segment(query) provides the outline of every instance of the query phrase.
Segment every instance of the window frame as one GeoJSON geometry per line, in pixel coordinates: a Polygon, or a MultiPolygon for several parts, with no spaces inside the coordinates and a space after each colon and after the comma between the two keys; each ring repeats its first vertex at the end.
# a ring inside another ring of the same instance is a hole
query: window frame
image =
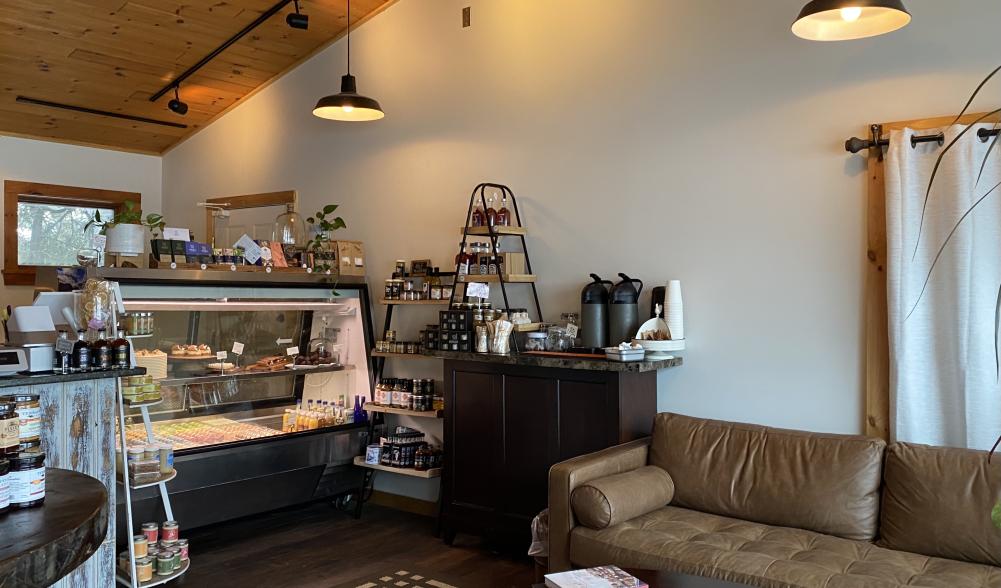
{"type": "Polygon", "coordinates": [[[133,202],[140,210],[142,202],[141,193],[11,180],[4,180],[3,254],[4,258],[2,273],[4,285],[35,285],[36,266],[18,264],[17,214],[19,202],[26,202],[70,206],[102,207],[114,209],[117,214],[127,202],[133,202]]]}

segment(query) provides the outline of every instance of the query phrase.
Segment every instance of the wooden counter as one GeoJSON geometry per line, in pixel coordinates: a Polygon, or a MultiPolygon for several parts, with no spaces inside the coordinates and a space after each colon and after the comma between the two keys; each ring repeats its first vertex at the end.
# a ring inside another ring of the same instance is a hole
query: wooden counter
{"type": "Polygon", "coordinates": [[[649,435],[657,408],[657,370],[681,364],[680,359],[636,363],[632,365],[593,359],[569,359],[519,355],[501,356],[439,352],[434,355],[444,359],[444,385],[445,403],[442,525],[446,542],[450,542],[458,530],[483,535],[520,549],[529,547],[531,519],[547,506],[548,470],[554,463],[649,435]]]}

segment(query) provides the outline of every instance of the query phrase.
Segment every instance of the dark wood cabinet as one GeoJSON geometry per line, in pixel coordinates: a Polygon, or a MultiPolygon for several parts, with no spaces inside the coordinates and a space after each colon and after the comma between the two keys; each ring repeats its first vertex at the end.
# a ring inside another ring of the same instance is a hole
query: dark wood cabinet
{"type": "Polygon", "coordinates": [[[532,518],[547,506],[548,470],[559,461],[646,436],[650,433],[657,402],[657,371],[612,371],[543,367],[487,361],[445,360],[444,365],[446,406],[444,427],[445,457],[442,487],[442,524],[446,541],[450,542],[456,532],[476,533],[504,543],[527,548],[532,518]]]}

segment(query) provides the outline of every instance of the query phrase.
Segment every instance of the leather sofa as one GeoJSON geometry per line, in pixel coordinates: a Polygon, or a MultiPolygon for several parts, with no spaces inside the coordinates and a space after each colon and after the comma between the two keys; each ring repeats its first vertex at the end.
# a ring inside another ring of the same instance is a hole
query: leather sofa
{"type": "Polygon", "coordinates": [[[897,443],[865,437],[801,432],[663,413],[656,416],[652,436],[557,464],[551,468],[549,480],[550,572],[608,564],[645,569],[665,569],[768,588],[921,586],[951,588],[1001,588],[1001,531],[992,525],[990,514],[1001,487],[1001,459],[988,465],[985,452],[897,443]]]}

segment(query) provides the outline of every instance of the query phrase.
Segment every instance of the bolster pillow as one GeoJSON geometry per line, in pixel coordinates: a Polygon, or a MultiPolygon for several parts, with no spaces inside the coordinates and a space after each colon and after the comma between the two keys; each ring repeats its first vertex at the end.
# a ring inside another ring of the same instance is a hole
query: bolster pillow
{"type": "Polygon", "coordinates": [[[571,501],[574,513],[581,524],[591,529],[603,529],[648,513],[665,506],[670,502],[674,494],[674,482],[666,471],[656,466],[645,466],[634,470],[597,479],[580,486],[573,491],[571,501]]]}

